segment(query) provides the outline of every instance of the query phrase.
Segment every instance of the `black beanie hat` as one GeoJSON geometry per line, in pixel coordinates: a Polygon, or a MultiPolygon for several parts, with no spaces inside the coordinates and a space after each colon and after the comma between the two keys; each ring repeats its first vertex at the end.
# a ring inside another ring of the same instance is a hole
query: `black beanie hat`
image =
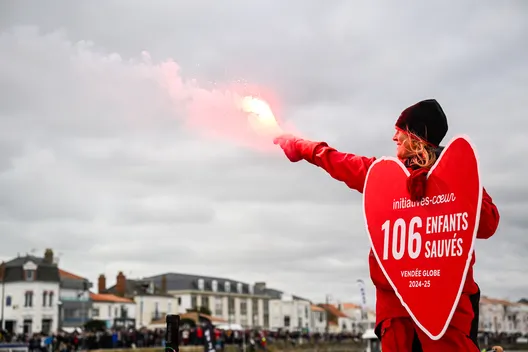
{"type": "Polygon", "coordinates": [[[405,109],[396,122],[396,127],[406,132],[409,132],[428,143],[437,147],[438,147],[448,131],[448,125],[446,116],[439,103],[434,99],[427,99],[419,102],[405,109]]]}

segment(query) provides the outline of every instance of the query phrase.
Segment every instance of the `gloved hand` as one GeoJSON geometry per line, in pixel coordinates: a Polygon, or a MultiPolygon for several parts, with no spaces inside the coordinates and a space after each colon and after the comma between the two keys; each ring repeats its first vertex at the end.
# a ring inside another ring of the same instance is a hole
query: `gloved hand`
{"type": "Polygon", "coordinates": [[[299,152],[296,147],[295,143],[301,139],[289,134],[284,134],[274,139],[274,144],[279,145],[283,150],[288,159],[292,162],[297,162],[303,159],[300,152],[299,152]]]}

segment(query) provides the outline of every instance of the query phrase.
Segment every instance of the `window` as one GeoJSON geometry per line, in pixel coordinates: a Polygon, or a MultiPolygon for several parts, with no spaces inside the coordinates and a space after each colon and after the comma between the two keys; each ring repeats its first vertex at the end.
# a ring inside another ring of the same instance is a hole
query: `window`
{"type": "Polygon", "coordinates": [[[7,296],[6,299],[6,306],[8,307],[12,305],[12,298],[11,296],[7,296]]]}
{"type": "Polygon", "coordinates": [[[309,310],[308,306],[305,306],[305,318],[308,319],[309,317],[309,310]]]}
{"type": "Polygon", "coordinates": [[[252,311],[253,315],[258,317],[258,300],[257,298],[253,298],[252,301],[252,311]]]}
{"type": "Polygon", "coordinates": [[[234,297],[228,297],[228,314],[230,315],[235,314],[235,301],[234,297]]]}
{"type": "Polygon", "coordinates": [[[172,313],[172,301],[168,301],[167,309],[167,313],[169,314],[172,313]]]}
{"type": "Polygon", "coordinates": [[[198,282],[198,289],[202,291],[204,290],[204,279],[199,279],[198,282]]]}
{"type": "Polygon", "coordinates": [[[110,306],[108,306],[108,317],[110,317],[111,319],[112,315],[112,307],[110,306]]]}
{"type": "Polygon", "coordinates": [[[216,296],[215,299],[215,312],[214,314],[218,317],[222,317],[223,315],[223,298],[219,296],[216,296]]]}
{"type": "Polygon", "coordinates": [[[123,318],[128,318],[128,310],[126,306],[125,305],[121,305],[120,308],[120,317],[123,318]]]}
{"type": "Polygon", "coordinates": [[[25,294],[25,300],[24,307],[33,307],[33,292],[31,291],[26,291],[25,294]]]}
{"type": "Polygon", "coordinates": [[[53,305],[54,292],[49,292],[49,306],[52,307],[53,305]]]}
{"type": "Polygon", "coordinates": [[[238,293],[242,293],[243,292],[242,289],[242,283],[237,283],[237,291],[238,293]]]}
{"type": "Polygon", "coordinates": [[[289,327],[290,325],[290,317],[286,315],[285,317],[284,315],[284,325],[285,327],[289,327]]]}
{"type": "Polygon", "coordinates": [[[181,306],[182,302],[182,298],[180,297],[178,297],[177,300],[178,304],[177,302],[178,306],[181,306]]]}
{"type": "Polygon", "coordinates": [[[92,316],[95,318],[99,316],[100,312],[98,308],[94,308],[92,311],[92,316]]]}
{"type": "Polygon", "coordinates": [[[263,315],[263,324],[265,328],[269,327],[269,314],[265,313],[263,315]]]}
{"type": "Polygon", "coordinates": [[[156,320],[161,318],[161,317],[159,309],[159,302],[155,302],[154,315],[153,319],[156,320]]]}
{"type": "Polygon", "coordinates": [[[319,312],[319,322],[323,322],[323,313],[321,312],[319,312]]]}
{"type": "Polygon", "coordinates": [[[230,283],[229,282],[225,282],[224,289],[225,287],[225,292],[231,292],[231,291],[230,283]]]}
{"type": "Polygon", "coordinates": [[[249,294],[252,294],[250,295],[254,294],[254,286],[252,285],[248,285],[248,290],[249,294]]]}
{"type": "Polygon", "coordinates": [[[202,301],[201,306],[207,308],[208,310],[210,306],[209,303],[209,297],[207,296],[202,296],[201,303],[202,301]]]}
{"type": "Polygon", "coordinates": [[[43,291],[42,296],[42,306],[45,307],[47,303],[48,292],[47,291],[43,291]]]}
{"type": "Polygon", "coordinates": [[[269,326],[269,301],[265,300],[263,302],[263,326],[264,328],[268,328],[269,326]]]}
{"type": "Polygon", "coordinates": [[[119,317],[119,309],[120,308],[116,307],[114,309],[114,315],[115,317],[119,317]]]}
{"type": "Polygon", "coordinates": [[[246,316],[247,314],[247,303],[246,299],[241,299],[240,302],[240,315],[246,316]]]}
{"type": "Polygon", "coordinates": [[[212,289],[215,293],[218,289],[218,282],[215,280],[213,280],[212,283],[212,289]]]}
{"type": "Polygon", "coordinates": [[[192,295],[191,298],[191,307],[192,309],[196,309],[197,307],[197,297],[194,295],[192,295]]]}
{"type": "Polygon", "coordinates": [[[25,280],[28,281],[34,281],[35,279],[35,270],[25,270],[25,280]]]}

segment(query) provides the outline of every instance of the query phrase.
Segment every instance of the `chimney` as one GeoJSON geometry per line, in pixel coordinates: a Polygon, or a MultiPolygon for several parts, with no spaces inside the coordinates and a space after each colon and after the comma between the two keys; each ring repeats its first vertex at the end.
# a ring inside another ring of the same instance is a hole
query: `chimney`
{"type": "Polygon", "coordinates": [[[122,271],[120,271],[117,276],[116,279],[116,285],[115,287],[116,295],[123,297],[125,296],[126,290],[126,278],[122,271]]]}
{"type": "Polygon", "coordinates": [[[52,249],[48,248],[45,250],[44,257],[44,262],[48,264],[53,264],[53,260],[54,254],[52,249]]]}
{"type": "Polygon", "coordinates": [[[106,278],[104,274],[100,274],[98,280],[98,293],[104,293],[106,290],[106,278]]]}
{"type": "Polygon", "coordinates": [[[255,291],[264,291],[266,288],[266,283],[264,282],[256,282],[255,285],[255,291]]]}
{"type": "Polygon", "coordinates": [[[163,275],[161,279],[161,292],[163,293],[167,293],[167,280],[166,275],[163,275]]]}

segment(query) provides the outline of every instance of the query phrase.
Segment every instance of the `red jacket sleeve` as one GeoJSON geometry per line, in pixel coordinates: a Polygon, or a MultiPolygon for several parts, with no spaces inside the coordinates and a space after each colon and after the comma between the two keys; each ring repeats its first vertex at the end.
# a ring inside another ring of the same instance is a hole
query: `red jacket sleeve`
{"type": "Polygon", "coordinates": [[[500,217],[498,210],[492,199],[486,191],[487,190],[483,189],[483,193],[479,226],[477,233],[477,238],[482,239],[487,239],[491,237],[496,231],[499,225],[500,217]]]}
{"type": "Polygon", "coordinates": [[[326,171],[335,179],[344,182],[350,188],[362,192],[368,170],[375,160],[375,157],[370,158],[347,153],[339,152],[333,148],[329,147],[326,142],[315,142],[303,140],[296,140],[296,148],[305,160],[313,164],[322,168],[326,171]]]}

